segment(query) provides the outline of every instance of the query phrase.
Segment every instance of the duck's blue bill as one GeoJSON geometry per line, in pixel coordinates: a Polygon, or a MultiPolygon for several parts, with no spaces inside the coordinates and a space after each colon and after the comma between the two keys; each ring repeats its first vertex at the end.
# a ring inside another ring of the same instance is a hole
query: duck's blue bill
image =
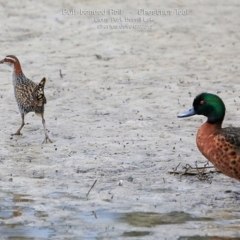
{"type": "Polygon", "coordinates": [[[179,118],[180,118],[192,116],[196,114],[195,110],[193,109],[195,108],[192,108],[187,111],[182,113],[180,113],[176,116],[179,118]]]}

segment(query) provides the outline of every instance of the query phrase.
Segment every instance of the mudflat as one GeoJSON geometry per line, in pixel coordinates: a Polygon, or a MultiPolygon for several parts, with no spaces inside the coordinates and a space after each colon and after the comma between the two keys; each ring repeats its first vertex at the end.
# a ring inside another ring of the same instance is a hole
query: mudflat
{"type": "Polygon", "coordinates": [[[28,239],[141,239],[236,239],[240,236],[239,219],[239,182],[209,168],[207,176],[200,173],[191,175],[171,174],[170,172],[184,173],[184,167],[204,167],[207,161],[198,150],[195,143],[195,136],[198,128],[205,119],[202,115],[186,119],[178,119],[177,114],[190,108],[195,95],[205,91],[220,95],[227,108],[224,126],[240,126],[239,69],[239,16],[240,6],[237,1],[180,2],[152,1],[66,1],[46,1],[38,2],[0,2],[1,30],[1,59],[10,54],[16,55],[20,60],[24,74],[36,83],[46,76],[45,94],[47,99],[45,110],[46,125],[53,143],[41,144],[44,137],[41,119],[33,113],[26,115],[26,124],[22,131],[23,136],[11,136],[21,124],[21,118],[14,98],[10,67],[0,64],[1,155],[0,196],[1,206],[0,217],[1,223],[0,230],[2,238],[14,237],[28,239]]]}

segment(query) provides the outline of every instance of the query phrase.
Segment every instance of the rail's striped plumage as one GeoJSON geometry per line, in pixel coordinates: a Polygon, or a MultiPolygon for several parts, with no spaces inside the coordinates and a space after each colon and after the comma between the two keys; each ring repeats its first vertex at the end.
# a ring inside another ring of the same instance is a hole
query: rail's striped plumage
{"type": "Polygon", "coordinates": [[[7,55],[4,59],[0,61],[0,63],[5,63],[13,68],[13,74],[12,78],[14,90],[14,93],[22,119],[22,123],[20,127],[14,135],[21,135],[20,131],[23,127],[25,125],[24,118],[25,115],[30,112],[34,112],[42,118],[43,128],[44,126],[45,137],[44,142],[48,141],[52,142],[48,136],[47,131],[45,126],[44,111],[44,106],[47,102],[44,93],[44,88],[46,80],[47,79],[43,78],[38,85],[26,77],[22,71],[20,63],[16,56],[12,55],[7,55]]]}

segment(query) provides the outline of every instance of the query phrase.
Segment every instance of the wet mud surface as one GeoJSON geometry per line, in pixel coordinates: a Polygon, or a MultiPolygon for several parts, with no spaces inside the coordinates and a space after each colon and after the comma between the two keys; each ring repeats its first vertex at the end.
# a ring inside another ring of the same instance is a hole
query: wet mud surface
{"type": "Polygon", "coordinates": [[[14,97],[9,66],[0,65],[0,120],[1,124],[0,151],[0,230],[2,239],[145,239],[211,240],[240,239],[239,217],[239,182],[216,172],[210,172],[204,180],[198,174],[190,175],[169,174],[178,167],[178,171],[188,164],[193,167],[206,165],[206,160],[199,152],[195,143],[196,131],[205,118],[197,116],[187,119],[177,119],[177,114],[190,108],[194,97],[204,91],[218,94],[225,102],[227,109],[224,126],[240,126],[239,69],[239,3],[235,1],[184,2],[144,1],[133,2],[85,1],[45,1],[38,3],[18,1],[0,3],[1,29],[1,59],[12,53],[20,59],[25,75],[37,83],[46,76],[45,94],[47,98],[45,117],[52,144],[42,144],[44,134],[40,118],[30,112],[26,117],[26,125],[22,131],[22,136],[10,136],[20,127],[21,119],[14,97]],[[107,9],[122,10],[114,16],[108,12],[102,17],[109,22],[102,22],[91,15],[69,14],[74,9],[107,9]],[[138,14],[138,9],[163,9],[162,15],[151,16],[138,14]],[[129,22],[124,18],[138,19],[142,22],[129,22]],[[185,15],[177,13],[177,9],[186,11],[185,15]],[[112,17],[122,18],[116,24],[112,17]],[[68,14],[63,14],[63,9],[68,9],[68,14]],[[169,16],[167,11],[173,11],[169,16]],[[91,188],[96,179],[96,184],[91,188]]]}

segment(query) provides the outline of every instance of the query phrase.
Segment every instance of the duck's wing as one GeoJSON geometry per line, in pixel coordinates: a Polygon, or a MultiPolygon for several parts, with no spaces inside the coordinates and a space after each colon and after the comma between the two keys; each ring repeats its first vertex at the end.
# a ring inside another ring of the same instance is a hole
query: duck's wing
{"type": "Polygon", "coordinates": [[[223,137],[224,137],[226,142],[230,143],[235,149],[237,151],[240,153],[240,128],[232,127],[226,127],[228,128],[223,128],[216,134],[218,134],[223,137]]]}

